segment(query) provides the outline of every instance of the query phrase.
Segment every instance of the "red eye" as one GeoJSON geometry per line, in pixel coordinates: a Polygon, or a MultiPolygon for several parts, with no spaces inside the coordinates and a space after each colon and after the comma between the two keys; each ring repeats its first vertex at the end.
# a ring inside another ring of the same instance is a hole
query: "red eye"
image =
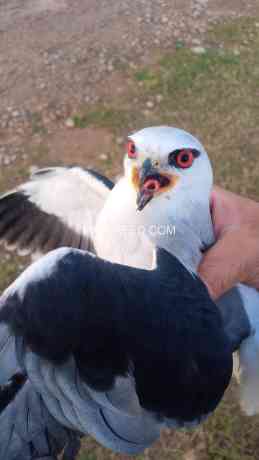
{"type": "Polygon", "coordinates": [[[127,145],[127,149],[128,157],[132,159],[135,159],[137,155],[136,154],[136,149],[135,145],[133,141],[129,141],[127,145]]]}
{"type": "Polygon", "coordinates": [[[192,151],[193,150],[185,149],[179,152],[176,157],[175,160],[176,165],[181,168],[189,168],[193,163],[194,159],[194,155],[192,151]]]}

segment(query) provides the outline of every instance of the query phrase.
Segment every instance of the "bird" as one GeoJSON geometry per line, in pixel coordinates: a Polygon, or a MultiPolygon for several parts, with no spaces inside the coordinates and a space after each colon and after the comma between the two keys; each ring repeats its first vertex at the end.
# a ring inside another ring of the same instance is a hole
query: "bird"
{"type": "MultiPolygon", "coordinates": [[[[69,249],[71,258],[75,251],[82,251],[88,267],[95,260],[95,267],[112,265],[111,273],[117,273],[108,285],[119,299],[119,292],[116,287],[124,270],[136,270],[132,279],[151,276],[145,284],[149,286],[158,286],[159,260],[154,257],[154,250],[161,247],[171,258],[170,283],[179,273],[179,266],[189,274],[187,288],[191,288],[193,280],[200,285],[197,270],[203,251],[214,243],[215,239],[211,220],[209,199],[213,181],[212,168],[207,154],[203,146],[194,136],[180,129],[164,126],[147,128],[129,135],[124,163],[124,176],[115,184],[96,172],[76,167],[47,168],[36,173],[30,181],[3,195],[0,199],[0,236],[10,246],[24,253],[37,251],[46,252],[60,246],[70,246],[78,249],[69,249]]],[[[224,331],[227,337],[224,358],[239,348],[241,380],[245,381],[243,399],[248,399],[248,406],[254,410],[256,398],[251,398],[251,389],[255,387],[257,365],[253,354],[256,349],[258,340],[256,328],[256,292],[244,286],[238,286],[218,301],[217,308],[224,325],[224,331]]],[[[38,281],[35,281],[35,299],[26,319],[26,306],[23,301],[18,305],[9,306],[9,293],[4,299],[0,317],[6,322],[15,335],[20,330],[15,320],[16,315],[26,332],[26,325],[34,324],[33,329],[44,342],[44,335],[48,336],[48,327],[41,326],[41,315],[37,308],[39,298],[47,296],[49,304],[49,295],[40,291],[38,281]],[[30,319],[33,315],[38,326],[30,319]]],[[[55,251],[41,258],[30,272],[14,290],[23,294],[29,285],[28,291],[32,297],[33,273],[42,272],[42,278],[49,279],[49,273],[56,272],[55,258],[60,256],[55,251]]],[[[28,346],[35,347],[37,359],[45,354],[29,333],[28,346]]],[[[108,290],[101,288],[107,282],[100,276],[102,283],[96,278],[97,291],[105,298],[108,290]]],[[[157,295],[157,309],[161,315],[162,287],[157,295]]],[[[5,373],[5,381],[9,382],[17,370],[15,365],[10,372],[5,373]]],[[[47,322],[57,332],[55,320],[50,313],[47,322]]],[[[143,289],[133,289],[137,296],[131,304],[137,303],[143,289]]],[[[78,291],[72,288],[73,282],[70,291],[65,291],[67,298],[78,291]]],[[[64,281],[61,285],[70,285],[70,278],[60,276],[64,281]]],[[[54,295],[59,283],[55,282],[52,289],[47,290],[54,295]]],[[[189,324],[191,333],[195,334],[195,321],[189,324]]],[[[50,353],[55,351],[55,342],[51,341],[50,353]]],[[[130,296],[123,283],[122,292],[130,296]]],[[[163,411],[163,417],[173,419],[176,427],[175,417],[168,417],[163,411]]],[[[11,360],[5,359],[7,370],[11,360]]],[[[184,288],[179,282],[178,293],[184,288]]],[[[224,368],[230,372],[231,365],[224,368]]],[[[76,262],[71,271],[76,271],[76,262]]],[[[46,354],[48,359],[56,357],[46,354]]],[[[186,405],[181,399],[182,409],[186,405]]],[[[89,267],[84,270],[89,275],[89,267]]],[[[10,408],[9,403],[3,413],[10,408]]],[[[57,298],[63,298],[60,292],[57,298]]]]}

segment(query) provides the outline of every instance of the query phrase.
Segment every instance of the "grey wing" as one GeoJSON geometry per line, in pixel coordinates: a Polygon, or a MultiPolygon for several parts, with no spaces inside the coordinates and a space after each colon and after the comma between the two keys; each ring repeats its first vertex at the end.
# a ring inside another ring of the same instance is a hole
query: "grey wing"
{"type": "Polygon", "coordinates": [[[238,288],[234,287],[222,296],[217,300],[217,305],[221,313],[223,320],[224,328],[227,335],[231,344],[233,352],[237,351],[240,346],[240,343],[247,338],[250,334],[251,328],[248,316],[244,305],[243,300],[238,288]]]}
{"type": "Polygon", "coordinates": [[[110,180],[96,172],[75,166],[76,167],[62,167],[42,169],[33,174],[30,180],[15,189],[0,196],[0,240],[4,241],[8,249],[18,249],[19,255],[25,255],[37,252],[44,253],[62,246],[93,250],[92,239],[97,216],[101,210],[113,184],[110,180]]]}

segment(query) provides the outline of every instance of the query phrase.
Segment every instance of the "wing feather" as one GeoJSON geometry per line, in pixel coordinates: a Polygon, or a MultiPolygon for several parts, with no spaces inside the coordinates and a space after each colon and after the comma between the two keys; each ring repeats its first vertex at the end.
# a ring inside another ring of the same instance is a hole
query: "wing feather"
{"type": "Polygon", "coordinates": [[[44,253],[59,247],[64,246],[93,250],[92,237],[97,217],[113,185],[111,181],[97,172],[75,166],[69,167],[46,168],[35,172],[29,181],[21,185],[15,189],[0,196],[0,240],[5,243],[8,249],[17,249],[21,255],[37,252],[44,253]]]}

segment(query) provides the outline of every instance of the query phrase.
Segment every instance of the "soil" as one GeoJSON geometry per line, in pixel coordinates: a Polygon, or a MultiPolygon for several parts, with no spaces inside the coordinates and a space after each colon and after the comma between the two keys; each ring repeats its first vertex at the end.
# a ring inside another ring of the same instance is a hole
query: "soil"
{"type": "MultiPolygon", "coordinates": [[[[69,131],[64,121],[84,105],[85,109],[113,94],[125,91],[124,82],[120,80],[119,69],[126,65],[136,66],[151,61],[154,54],[174,49],[178,40],[198,46],[210,23],[217,21],[221,18],[229,18],[256,14],[259,10],[258,0],[164,0],[153,2],[146,0],[74,0],[0,0],[0,165],[4,168],[25,161],[26,167],[35,161],[31,154],[31,145],[37,146],[46,132],[50,146],[50,158],[45,154],[43,163],[62,162],[89,161],[100,153],[100,143],[96,138],[96,130],[89,129],[77,139],[77,135],[64,134],[64,130],[69,131]]],[[[100,132],[108,142],[109,133],[100,132]]]]}

